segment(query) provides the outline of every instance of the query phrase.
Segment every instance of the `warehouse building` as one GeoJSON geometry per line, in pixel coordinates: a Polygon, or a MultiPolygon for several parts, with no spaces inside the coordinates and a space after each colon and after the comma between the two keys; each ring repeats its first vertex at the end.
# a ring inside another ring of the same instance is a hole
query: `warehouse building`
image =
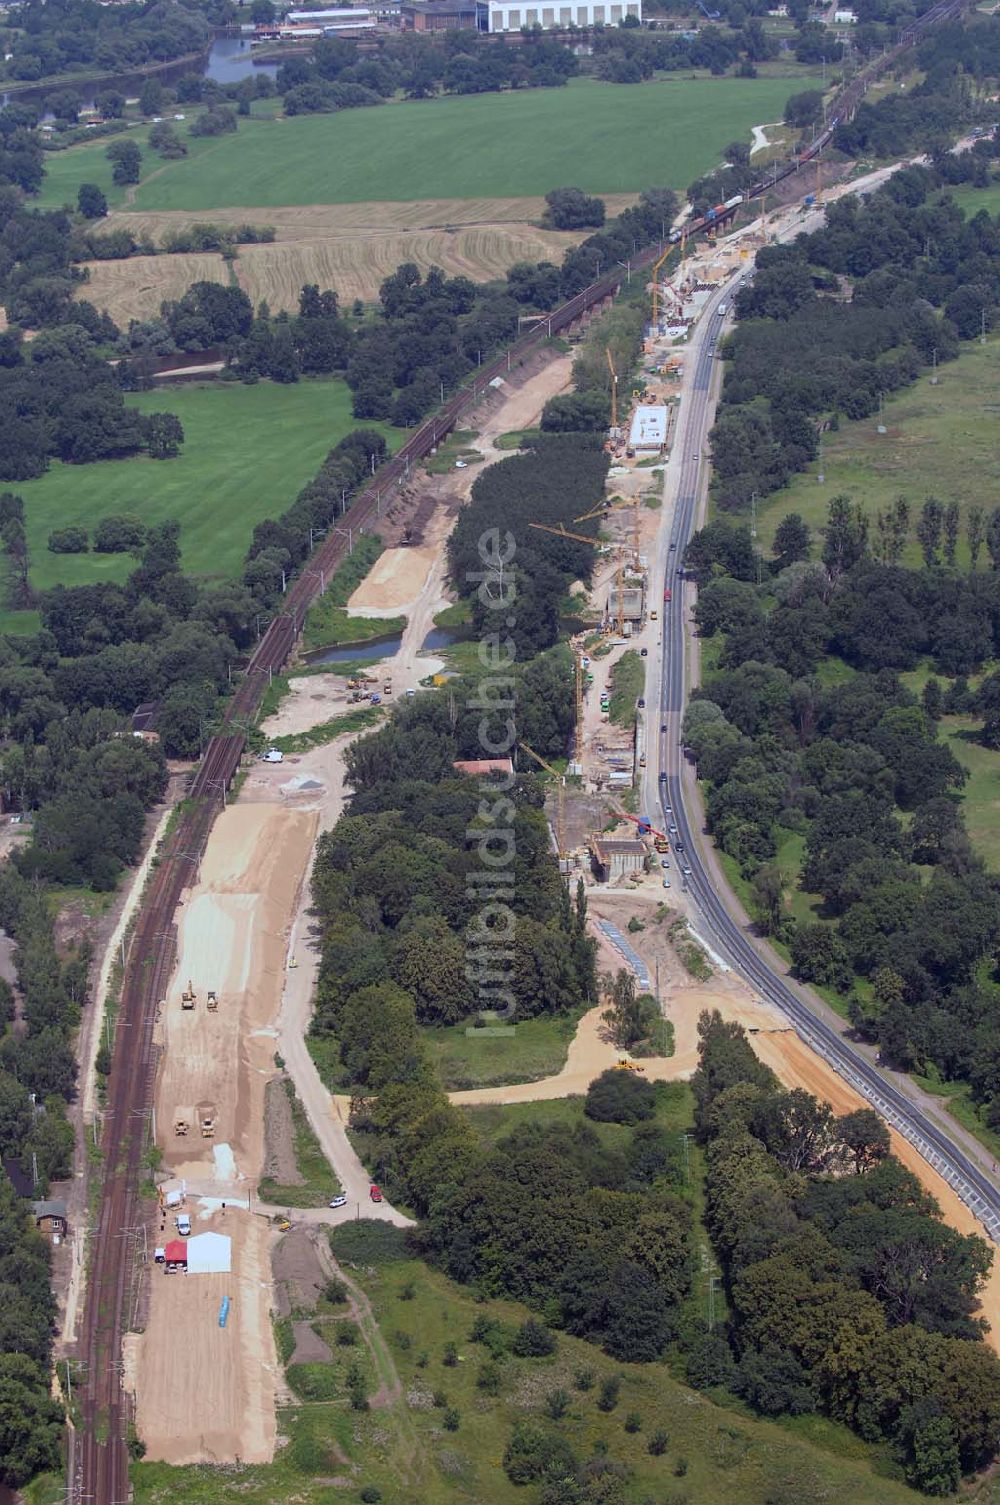
{"type": "Polygon", "coordinates": [[[473,30],[477,28],[477,18],[478,10],[476,0],[412,0],[412,3],[404,3],[400,10],[403,29],[420,32],[447,31],[462,29],[473,30]]]}
{"type": "Polygon", "coordinates": [[[517,32],[524,28],[538,27],[544,30],[566,30],[573,27],[588,28],[597,25],[617,26],[629,15],[642,20],[641,0],[620,0],[616,3],[607,3],[561,4],[528,3],[524,0],[478,0],[479,30],[491,33],[517,32]]]}

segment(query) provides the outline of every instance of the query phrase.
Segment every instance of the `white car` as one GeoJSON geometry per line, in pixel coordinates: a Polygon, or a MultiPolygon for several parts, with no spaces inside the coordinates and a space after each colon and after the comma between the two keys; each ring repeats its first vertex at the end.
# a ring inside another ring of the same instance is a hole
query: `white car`
{"type": "Polygon", "coordinates": [[[665,858],[661,858],[660,864],[661,868],[665,869],[669,869],[670,865],[669,859],[665,858]]]}
{"type": "Polygon", "coordinates": [[[283,754],[279,749],[271,748],[266,751],[262,756],[262,760],[269,763],[279,763],[283,762],[283,754]]]}
{"type": "Polygon", "coordinates": [[[671,883],[668,878],[663,878],[662,883],[662,887],[665,889],[671,889],[671,883]]]}
{"type": "Polygon", "coordinates": [[[340,1208],[347,1205],[347,1200],[346,1196],[341,1195],[335,1197],[329,1201],[328,1206],[332,1209],[340,1208]]]}

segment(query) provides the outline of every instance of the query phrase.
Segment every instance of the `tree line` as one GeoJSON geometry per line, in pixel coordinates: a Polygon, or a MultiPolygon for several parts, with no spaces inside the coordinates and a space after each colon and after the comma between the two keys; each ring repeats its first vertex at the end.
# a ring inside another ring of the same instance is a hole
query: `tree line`
{"type": "Polygon", "coordinates": [[[693,1079],[697,1132],[707,1151],[706,1222],[723,1269],[730,1314],[688,1357],[688,1378],[699,1386],[725,1386],[765,1415],[822,1412],[854,1428],[866,1441],[889,1443],[913,1486],[931,1495],[951,1494],[964,1475],[987,1466],[995,1456],[1000,1422],[1000,1360],[984,1341],[977,1299],[993,1258],[985,1240],[947,1228],[935,1201],[890,1153],[889,1133],[873,1111],[864,1108],[840,1117],[801,1089],[787,1091],[755,1056],[741,1027],[714,1012],[699,1019],[699,1066],[693,1079]]]}
{"type": "MultiPolygon", "coordinates": [[[[968,842],[959,799],[966,773],[938,732],[939,717],[950,709],[981,716],[986,743],[995,735],[1000,679],[992,673],[972,692],[964,675],[999,651],[1000,575],[959,573],[940,562],[945,508],[933,499],[920,512],[918,528],[927,564],[918,571],[898,563],[909,522],[905,501],[879,515],[872,530],[864,510],[844,497],[831,504],[820,560],[812,560],[809,532],[794,514],[779,526],[770,578],[760,586],[749,532],[722,521],[694,538],[686,561],[704,577],[696,613],[700,633],[723,638],[719,667],[696,693],[685,717],[684,736],[708,787],[707,818],[713,836],[750,881],[754,918],[761,929],[788,944],[797,976],[843,992],[855,1027],[878,1041],[887,1060],[969,1082],[992,1122],[1000,1122],[1000,1036],[996,1032],[997,988],[992,973],[1000,930],[1000,886],[968,842]],[[779,848],[794,832],[805,842],[799,884],[821,904],[814,922],[793,920],[779,848]],[[946,693],[933,676],[919,696],[905,688],[898,675],[928,653],[954,683],[946,693]],[[819,676],[831,661],[846,670],[832,680],[819,676]]],[[[993,523],[994,547],[1000,559],[1000,515],[993,523]]]]}

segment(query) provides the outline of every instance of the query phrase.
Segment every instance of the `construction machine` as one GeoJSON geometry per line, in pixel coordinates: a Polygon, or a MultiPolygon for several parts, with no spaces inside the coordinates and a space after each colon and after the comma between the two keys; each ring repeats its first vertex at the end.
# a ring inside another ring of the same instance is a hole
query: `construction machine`
{"type": "Polygon", "coordinates": [[[198,1104],[197,1111],[200,1130],[202,1138],[213,1138],[215,1134],[216,1116],[216,1110],[214,1105],[207,1102],[198,1104]]]}
{"type": "Polygon", "coordinates": [[[182,1008],[186,1010],[194,1009],[196,996],[193,986],[193,982],[189,979],[186,987],[182,992],[182,1008]]]}
{"type": "Polygon", "coordinates": [[[216,990],[209,990],[207,993],[207,1007],[209,1011],[217,1011],[218,1007],[218,996],[216,990]]]}
{"type": "Polygon", "coordinates": [[[175,1110],[174,1121],[174,1132],[177,1137],[186,1137],[191,1123],[194,1119],[194,1109],[190,1107],[179,1107],[175,1110]]]}
{"type": "Polygon", "coordinates": [[[616,1064],[616,1069],[636,1073],[644,1073],[644,1067],[636,1063],[626,1059],[619,1059],[616,1064]]]}

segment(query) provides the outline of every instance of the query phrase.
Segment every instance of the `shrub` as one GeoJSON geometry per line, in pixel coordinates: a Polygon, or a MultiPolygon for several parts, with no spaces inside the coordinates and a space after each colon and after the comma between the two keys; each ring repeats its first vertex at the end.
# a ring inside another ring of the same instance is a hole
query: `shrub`
{"type": "Polygon", "coordinates": [[[549,1392],[545,1401],[545,1412],[553,1421],[560,1421],[567,1413],[570,1401],[569,1393],[564,1389],[560,1387],[549,1392]]]}
{"type": "Polygon", "coordinates": [[[454,1342],[447,1342],[444,1346],[442,1357],[442,1362],[445,1367],[456,1367],[458,1362],[458,1355],[457,1348],[454,1342]]]}
{"type": "Polygon", "coordinates": [[[652,1118],[656,1108],[656,1088],[636,1073],[620,1068],[610,1068],[594,1080],[588,1088],[585,1104],[585,1114],[596,1121],[629,1124],[652,1118]]]}
{"type": "Polygon", "coordinates": [[[459,1429],[460,1421],[460,1413],[455,1407],[450,1407],[444,1410],[442,1420],[443,1426],[447,1431],[454,1432],[459,1429]]]}
{"type": "Polygon", "coordinates": [[[593,1388],[594,1382],[594,1374],[592,1370],[586,1369],[578,1369],[574,1375],[574,1385],[576,1389],[582,1392],[586,1392],[593,1388]]]}
{"type": "Polygon", "coordinates": [[[650,1455],[659,1457],[664,1454],[669,1444],[669,1435],[664,1429],[658,1428],[651,1435],[648,1441],[647,1448],[650,1455]]]}
{"type": "Polygon", "coordinates": [[[601,1385],[599,1398],[597,1403],[600,1410],[607,1413],[613,1411],[618,1402],[620,1392],[621,1380],[619,1376],[612,1376],[605,1379],[601,1385]]]}
{"type": "Polygon", "coordinates": [[[632,1434],[638,1433],[641,1429],[642,1425],[642,1419],[640,1413],[634,1411],[627,1413],[624,1424],[624,1429],[627,1433],[632,1434]]]}
{"type": "Polygon", "coordinates": [[[547,1357],[556,1351],[556,1338],[552,1332],[534,1319],[528,1319],[520,1327],[511,1346],[515,1355],[522,1357],[547,1357]]]}

